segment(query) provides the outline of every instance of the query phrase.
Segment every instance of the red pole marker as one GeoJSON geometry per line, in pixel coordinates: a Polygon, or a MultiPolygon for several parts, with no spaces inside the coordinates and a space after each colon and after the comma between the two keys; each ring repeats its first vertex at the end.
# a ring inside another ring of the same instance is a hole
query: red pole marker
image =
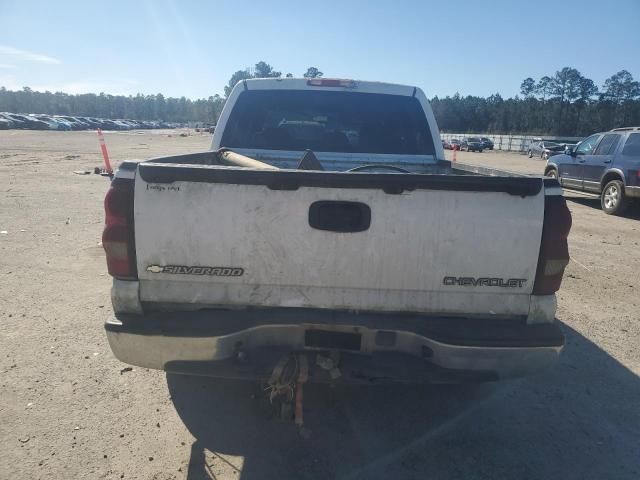
{"type": "Polygon", "coordinates": [[[102,151],[106,172],[111,175],[113,172],[110,162],[102,130],[99,127],[97,130],[100,146],[102,151]]]}
{"type": "Polygon", "coordinates": [[[457,160],[457,149],[458,149],[457,145],[454,145],[453,148],[453,160],[451,161],[456,162],[457,160]]]}

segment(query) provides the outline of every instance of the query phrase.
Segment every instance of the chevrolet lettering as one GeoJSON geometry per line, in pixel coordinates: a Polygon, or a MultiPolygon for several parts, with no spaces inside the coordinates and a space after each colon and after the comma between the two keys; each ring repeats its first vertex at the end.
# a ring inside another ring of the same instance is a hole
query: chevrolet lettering
{"type": "Polygon", "coordinates": [[[447,286],[456,286],[454,285],[465,286],[492,287],[521,288],[526,284],[527,280],[518,278],[502,279],[504,278],[481,277],[477,278],[471,277],[460,277],[448,276],[443,278],[443,284],[447,286]]]}

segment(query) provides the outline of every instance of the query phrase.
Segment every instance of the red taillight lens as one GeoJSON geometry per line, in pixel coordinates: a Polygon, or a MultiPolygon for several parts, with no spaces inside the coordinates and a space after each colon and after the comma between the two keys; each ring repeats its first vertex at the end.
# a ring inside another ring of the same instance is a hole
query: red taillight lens
{"type": "Polygon", "coordinates": [[[357,85],[353,80],[341,79],[323,79],[317,78],[315,79],[309,79],[306,84],[310,86],[335,87],[353,88],[357,85]]]}
{"type": "Polygon", "coordinates": [[[115,179],[105,198],[105,227],[103,232],[102,241],[106,256],[109,274],[116,278],[124,280],[137,280],[137,275],[133,215],[134,198],[133,194],[134,182],[129,180],[115,179]]]}
{"type": "Polygon", "coordinates": [[[543,229],[537,271],[533,291],[533,295],[549,295],[555,293],[560,287],[565,267],[569,262],[569,256],[567,239],[572,223],[572,219],[564,197],[560,195],[545,197],[545,207],[543,229]]]}

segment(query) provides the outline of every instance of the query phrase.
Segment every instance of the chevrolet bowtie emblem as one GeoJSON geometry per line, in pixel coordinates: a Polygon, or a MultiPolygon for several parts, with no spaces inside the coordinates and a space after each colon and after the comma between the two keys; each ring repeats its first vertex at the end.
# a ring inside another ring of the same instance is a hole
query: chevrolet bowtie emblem
{"type": "Polygon", "coordinates": [[[149,272],[154,273],[159,273],[163,272],[164,268],[164,267],[156,265],[149,265],[146,270],[149,272]]]}

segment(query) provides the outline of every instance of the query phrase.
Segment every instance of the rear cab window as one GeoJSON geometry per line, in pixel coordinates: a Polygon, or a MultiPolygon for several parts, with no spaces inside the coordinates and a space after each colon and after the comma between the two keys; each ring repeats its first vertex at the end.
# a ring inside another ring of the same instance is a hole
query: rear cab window
{"type": "Polygon", "coordinates": [[[416,98],[407,96],[369,93],[295,90],[247,90],[240,95],[230,115],[221,143],[222,147],[275,150],[330,152],[420,155],[435,155],[435,148],[429,125],[422,107],[416,98]]]}

